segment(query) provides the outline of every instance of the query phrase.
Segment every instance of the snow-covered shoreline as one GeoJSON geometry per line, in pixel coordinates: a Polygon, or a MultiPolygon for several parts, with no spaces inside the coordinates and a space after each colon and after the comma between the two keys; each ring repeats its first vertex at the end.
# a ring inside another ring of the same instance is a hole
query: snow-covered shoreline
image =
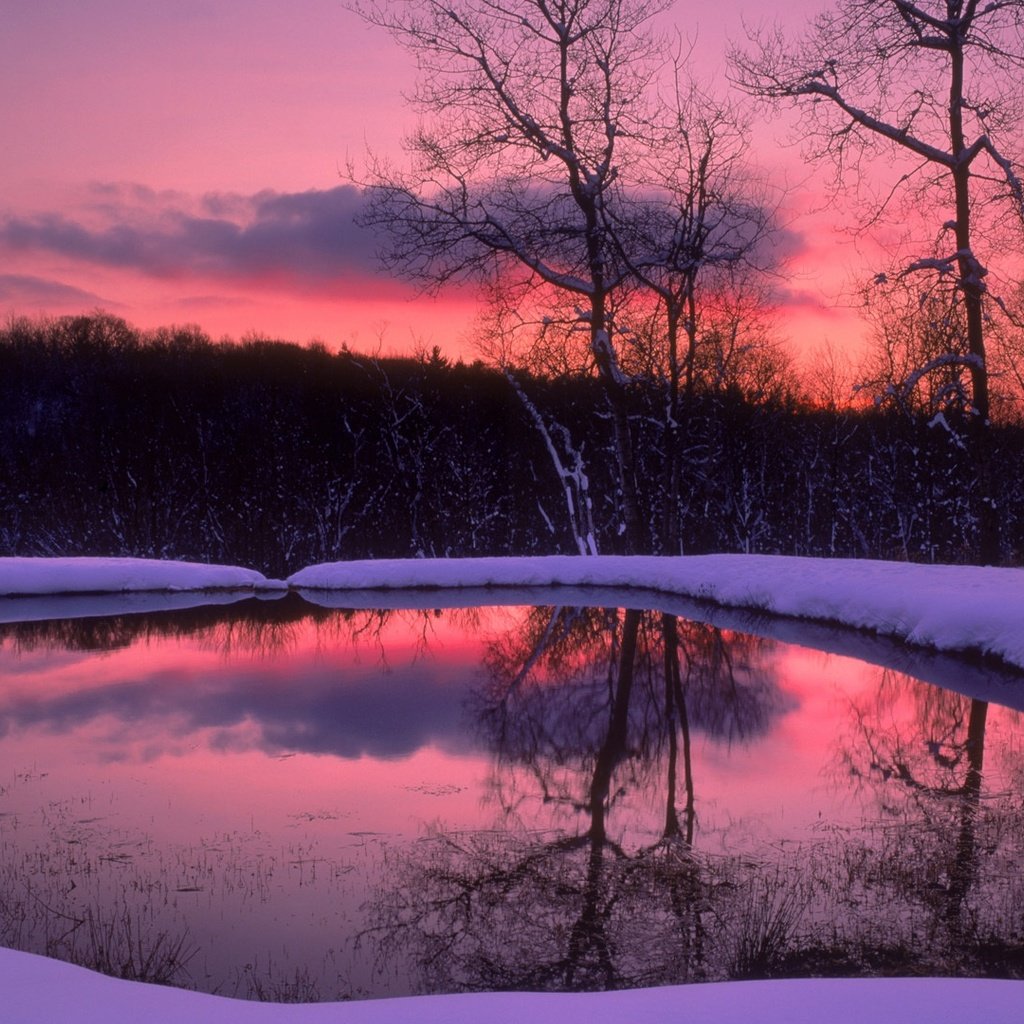
{"type": "Polygon", "coordinates": [[[224,590],[284,589],[287,585],[281,581],[269,580],[258,571],[232,566],[209,565],[201,563],[135,558],[75,557],[48,558],[0,557],[0,596],[11,596],[224,590]]]}
{"type": "MultiPolygon", "coordinates": [[[[389,589],[506,588],[509,595],[530,587],[616,588],[712,602],[722,607],[852,627],[913,645],[949,652],[978,651],[1024,669],[1024,570],[735,555],[678,558],[570,557],[347,562],[312,566],[281,582],[242,568],[131,559],[0,559],[0,621],[32,610],[32,618],[63,607],[85,614],[231,600],[237,595],[279,596],[290,587],[326,604],[346,602],[343,594],[389,589]]],[[[990,1024],[1015,1024],[1019,1019],[1024,982],[969,979],[847,979],[725,983],[589,994],[488,993],[295,1006],[255,1003],[120,980],[30,954],[0,949],[0,984],[4,992],[0,1020],[14,1024],[185,1024],[397,1024],[474,1024],[478,1022],[552,1024],[584,1019],[590,1024],[651,1024],[681,1020],[726,1024],[859,1024],[868,1020],[876,1024],[957,1024],[978,1019],[990,1024]]]]}
{"type": "Polygon", "coordinates": [[[283,581],[269,580],[256,571],[234,567],[131,559],[67,558],[56,559],[0,558],[0,596],[222,590],[268,593],[290,588],[311,592],[413,588],[604,587],[640,589],[710,602],[717,605],[851,627],[937,651],[983,654],[1024,670],[1024,569],[914,564],[880,561],[752,555],[710,555],[680,557],[576,556],[354,561],[309,566],[283,581]]]}
{"type": "Polygon", "coordinates": [[[300,1005],[257,1003],[114,979],[35,955],[0,949],[0,977],[4,986],[2,1019],[11,1024],[228,1024],[470,1024],[564,1024],[569,1021],[585,1021],[589,1024],[668,1024],[677,1020],[705,1024],[865,1024],[962,1024],[978,1020],[990,1024],[1017,1024],[1024,982],[965,979],[832,979],[722,983],[585,994],[487,993],[300,1005]]]}

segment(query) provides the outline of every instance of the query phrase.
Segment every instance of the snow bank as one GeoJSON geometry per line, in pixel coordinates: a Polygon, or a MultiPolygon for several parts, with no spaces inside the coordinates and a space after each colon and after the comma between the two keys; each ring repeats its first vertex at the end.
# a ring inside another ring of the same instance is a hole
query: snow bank
{"type": "Polygon", "coordinates": [[[738,607],[862,628],[912,644],[941,650],[981,652],[1024,669],[1024,570],[986,567],[926,565],[878,561],[747,555],[713,555],[680,557],[617,556],[354,561],[311,566],[289,577],[288,584],[304,590],[434,587],[540,586],[557,585],[644,588],[738,607]]]}
{"type": "Polygon", "coordinates": [[[132,558],[9,558],[0,558],[0,596],[10,596],[157,591],[179,591],[241,589],[284,587],[283,583],[268,580],[259,572],[238,567],[132,558]]]}
{"type": "Polygon", "coordinates": [[[190,590],[158,591],[154,590],[108,593],[65,593],[56,595],[0,596],[0,623],[16,623],[45,620],[87,618],[181,611],[201,607],[232,604],[256,597],[262,600],[278,599],[286,594],[287,590],[248,589],[240,590],[232,588],[227,590],[190,590]]]}
{"type": "Polygon", "coordinates": [[[0,950],[0,983],[3,987],[3,1020],[18,1024],[255,1024],[489,1024],[565,1024],[576,1020],[594,1024],[666,1024],[675,1020],[718,1024],[877,1024],[963,1024],[974,1020],[990,1024],[1019,1024],[1024,982],[948,979],[810,980],[713,984],[588,994],[479,994],[300,1005],[255,1003],[112,979],[80,968],[26,953],[0,950]]]}
{"type": "Polygon", "coordinates": [[[1024,570],[985,567],[920,565],[893,562],[734,555],[680,557],[560,557],[352,561],[317,565],[301,570],[284,583],[245,568],[126,558],[0,558],[0,596],[225,590],[279,591],[287,586],[310,591],[390,589],[394,588],[589,587],[637,588],[739,608],[855,627],[911,644],[943,651],[976,651],[1024,669],[1024,570]]]}

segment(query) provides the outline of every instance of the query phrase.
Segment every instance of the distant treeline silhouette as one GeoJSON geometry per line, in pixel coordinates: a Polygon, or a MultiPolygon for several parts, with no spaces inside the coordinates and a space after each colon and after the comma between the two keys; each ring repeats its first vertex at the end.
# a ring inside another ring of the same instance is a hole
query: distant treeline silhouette
{"type": "MultiPolygon", "coordinates": [[[[591,376],[514,378],[480,363],[450,363],[437,353],[415,358],[381,358],[262,340],[215,343],[194,328],[140,332],[112,316],[10,322],[0,336],[0,555],[124,555],[235,563],[279,576],[319,561],[352,558],[614,552],[622,547],[611,430],[602,390],[591,376]]],[[[970,463],[951,413],[941,420],[887,409],[822,409],[776,388],[770,396],[747,393],[739,386],[702,391],[687,401],[681,426],[682,476],[675,518],[666,507],[664,393],[656,380],[632,384],[629,395],[639,459],[638,486],[652,553],[729,551],[961,561],[975,548],[979,511],[970,487],[970,463]]],[[[1005,561],[1019,562],[1024,551],[1024,428],[1006,424],[994,431],[1005,561]]]]}

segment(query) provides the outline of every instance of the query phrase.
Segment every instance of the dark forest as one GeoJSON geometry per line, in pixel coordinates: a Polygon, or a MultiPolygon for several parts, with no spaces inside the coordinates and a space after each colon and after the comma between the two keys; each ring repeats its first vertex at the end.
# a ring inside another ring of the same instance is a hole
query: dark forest
{"type": "MultiPolygon", "coordinates": [[[[610,421],[603,390],[593,376],[509,377],[482,364],[449,363],[437,352],[415,358],[379,358],[269,341],[213,342],[194,329],[139,332],[112,316],[10,323],[0,336],[0,554],[34,556],[117,555],[233,563],[281,576],[318,561],[359,558],[617,552],[623,549],[610,421]]],[[[649,553],[746,552],[970,562],[979,525],[969,460],[953,421],[890,407],[820,408],[778,386],[761,396],[737,385],[700,389],[684,404],[675,461],[667,457],[663,390],[650,378],[632,384],[627,394],[638,454],[637,481],[649,553]],[[677,460],[679,485],[670,489],[664,469],[677,460]]],[[[993,431],[1004,562],[1020,563],[1024,547],[1024,428],[1005,424],[993,431]]]]}

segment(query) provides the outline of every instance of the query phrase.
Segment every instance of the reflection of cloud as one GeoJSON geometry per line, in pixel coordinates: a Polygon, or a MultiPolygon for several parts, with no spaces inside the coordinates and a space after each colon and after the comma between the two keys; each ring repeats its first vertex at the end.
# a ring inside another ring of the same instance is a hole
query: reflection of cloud
{"type": "Polygon", "coordinates": [[[16,302],[20,304],[59,305],[71,305],[75,306],[88,305],[110,308],[117,305],[95,294],[61,282],[28,275],[0,274],[0,302],[16,302]]]}
{"type": "Polygon", "coordinates": [[[296,291],[336,290],[354,277],[363,281],[374,275],[377,240],[373,232],[358,227],[353,219],[363,206],[363,194],[354,185],[295,193],[260,192],[253,195],[213,194],[194,200],[174,192],[155,192],[142,186],[94,185],[89,209],[73,216],[54,212],[0,219],[0,243],[17,250],[46,252],[96,266],[133,269],[152,277],[167,278],[201,275],[227,281],[267,280],[296,291]]]}
{"type": "Polygon", "coordinates": [[[385,759],[406,756],[431,743],[447,750],[465,749],[470,743],[460,726],[465,689],[453,682],[456,666],[425,661],[386,673],[367,668],[357,670],[321,663],[294,667],[284,686],[279,675],[249,667],[227,675],[219,674],[186,686],[178,673],[163,673],[143,679],[82,690],[48,699],[24,693],[0,706],[0,737],[15,729],[38,728],[64,735],[102,718],[114,721],[125,741],[181,739],[198,730],[220,731],[219,743],[226,742],[222,731],[247,724],[256,729],[259,746],[270,752],[291,751],[355,758],[367,755],[385,759]]]}
{"type": "Polygon", "coordinates": [[[759,666],[752,671],[740,670],[733,679],[725,675],[708,679],[691,680],[687,693],[687,706],[691,729],[696,733],[703,733],[719,742],[747,744],[770,733],[779,716],[796,708],[798,703],[792,695],[784,695],[780,689],[775,672],[766,666],[759,666]]]}

